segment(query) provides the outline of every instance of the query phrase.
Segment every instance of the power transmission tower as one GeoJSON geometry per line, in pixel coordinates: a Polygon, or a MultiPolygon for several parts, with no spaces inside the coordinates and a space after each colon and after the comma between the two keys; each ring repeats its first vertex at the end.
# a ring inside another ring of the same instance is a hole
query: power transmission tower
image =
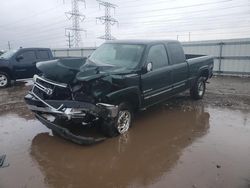
{"type": "Polygon", "coordinates": [[[111,35],[111,26],[119,22],[115,19],[111,17],[111,9],[112,9],[116,10],[114,9],[118,6],[117,5],[109,3],[110,2],[100,1],[102,0],[97,0],[98,3],[99,1],[99,7],[104,6],[105,8],[105,16],[97,17],[96,19],[100,21],[103,24],[105,24],[105,35],[104,35],[100,37],[99,38],[107,40],[112,40],[116,39],[111,35]]]}
{"type": "Polygon", "coordinates": [[[72,41],[73,35],[70,35],[72,34],[68,31],[67,35],[65,30],[65,35],[67,38],[66,42],[67,40],[67,44],[68,48],[71,48],[72,46],[72,41]]]}
{"type": "Polygon", "coordinates": [[[80,22],[81,22],[85,19],[85,15],[81,14],[80,15],[79,6],[79,2],[83,2],[86,7],[85,0],[71,0],[72,11],[68,12],[65,13],[68,19],[71,20],[72,20],[72,27],[70,28],[66,28],[66,30],[71,31],[71,32],[73,35],[73,39],[74,47],[79,47],[79,45],[81,41],[81,32],[86,32],[86,30],[82,29],[80,26],[80,22]]]}
{"type": "Polygon", "coordinates": [[[8,47],[9,51],[11,49],[11,45],[9,40],[8,42],[8,47]]]}

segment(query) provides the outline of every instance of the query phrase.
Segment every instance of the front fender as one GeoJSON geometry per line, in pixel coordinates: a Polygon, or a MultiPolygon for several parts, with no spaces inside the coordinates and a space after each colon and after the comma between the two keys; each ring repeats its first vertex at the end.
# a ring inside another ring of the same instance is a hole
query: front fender
{"type": "Polygon", "coordinates": [[[130,86],[132,87],[129,87],[122,89],[119,90],[108,94],[107,96],[106,94],[107,99],[112,102],[118,104],[122,102],[127,101],[131,103],[132,105],[136,104],[138,108],[139,107],[141,106],[141,92],[139,88],[140,87],[134,86],[130,86]]]}

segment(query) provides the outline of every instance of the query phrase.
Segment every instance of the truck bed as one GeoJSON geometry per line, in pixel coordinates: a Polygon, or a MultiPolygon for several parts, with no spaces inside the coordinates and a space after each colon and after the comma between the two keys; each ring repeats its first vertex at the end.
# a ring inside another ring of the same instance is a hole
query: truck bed
{"type": "Polygon", "coordinates": [[[194,54],[185,54],[186,59],[188,60],[189,59],[201,57],[207,56],[208,55],[194,54]]]}
{"type": "Polygon", "coordinates": [[[198,76],[196,75],[199,71],[199,69],[207,69],[209,72],[209,79],[212,75],[213,65],[213,58],[214,57],[205,55],[189,54],[185,54],[186,58],[189,68],[190,73],[190,77],[194,77],[198,76]]]}

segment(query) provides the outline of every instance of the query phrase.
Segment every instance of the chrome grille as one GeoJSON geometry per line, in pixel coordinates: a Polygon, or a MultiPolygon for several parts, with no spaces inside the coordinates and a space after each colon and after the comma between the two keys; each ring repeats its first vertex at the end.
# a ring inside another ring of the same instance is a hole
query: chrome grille
{"type": "Polygon", "coordinates": [[[34,85],[31,91],[42,99],[58,99],[56,100],[64,99],[69,97],[70,92],[66,84],[57,83],[35,75],[34,78],[34,85]]]}

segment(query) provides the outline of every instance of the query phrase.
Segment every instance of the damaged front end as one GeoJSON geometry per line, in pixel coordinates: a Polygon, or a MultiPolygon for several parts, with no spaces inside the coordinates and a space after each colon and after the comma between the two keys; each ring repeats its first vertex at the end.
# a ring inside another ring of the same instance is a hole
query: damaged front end
{"type": "Polygon", "coordinates": [[[74,94],[74,90],[78,90],[77,89],[78,84],[74,89],[71,85],[53,81],[46,78],[35,75],[34,78],[34,85],[30,92],[25,96],[25,100],[27,104],[29,109],[35,113],[37,119],[54,132],[59,135],[67,139],[79,144],[92,144],[101,141],[105,139],[104,137],[100,138],[89,137],[77,135],[69,131],[69,129],[60,124],[56,123],[55,118],[56,120],[60,119],[69,122],[77,122],[84,126],[100,120],[113,120],[117,115],[118,111],[118,107],[115,105],[92,101],[94,100],[77,100],[77,98],[74,94]],[[52,121],[46,116],[49,115],[55,117],[52,121]]]}

